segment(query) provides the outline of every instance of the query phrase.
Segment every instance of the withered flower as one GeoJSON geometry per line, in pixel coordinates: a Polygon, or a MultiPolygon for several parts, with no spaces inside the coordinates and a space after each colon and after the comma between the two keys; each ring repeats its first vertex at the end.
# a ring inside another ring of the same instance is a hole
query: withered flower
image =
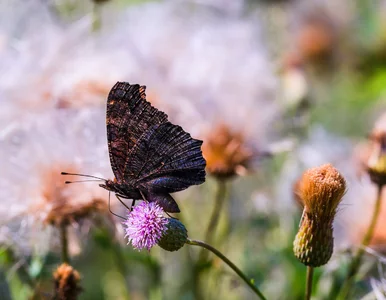
{"type": "Polygon", "coordinates": [[[82,290],[79,284],[80,282],[80,275],[77,270],[76,270],[71,266],[65,263],[63,263],[57,268],[53,274],[55,286],[55,292],[54,299],[61,300],[76,300],[79,294],[82,290]]]}
{"type": "Polygon", "coordinates": [[[317,267],[326,264],[329,260],[333,251],[333,222],[338,205],[341,201],[346,189],[346,182],[342,175],[330,164],[326,164],[319,167],[311,168],[304,172],[298,185],[297,193],[299,197],[304,204],[304,211],[299,230],[294,241],[294,251],[295,255],[303,264],[313,267],[317,267]]]}
{"type": "Polygon", "coordinates": [[[207,170],[212,175],[219,178],[229,178],[235,175],[243,175],[247,172],[251,165],[252,160],[268,155],[267,153],[260,153],[255,150],[252,145],[248,145],[242,133],[233,130],[224,124],[221,124],[214,129],[207,137],[202,147],[203,155],[207,163],[207,170]]]}
{"type": "Polygon", "coordinates": [[[376,184],[382,186],[386,183],[386,127],[385,120],[381,119],[377,123],[371,134],[370,154],[367,163],[367,170],[369,174],[372,181],[376,184]]]}

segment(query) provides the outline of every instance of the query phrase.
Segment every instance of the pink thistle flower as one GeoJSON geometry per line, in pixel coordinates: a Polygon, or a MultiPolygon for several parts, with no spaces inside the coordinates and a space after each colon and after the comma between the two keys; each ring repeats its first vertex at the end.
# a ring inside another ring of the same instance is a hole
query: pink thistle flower
{"type": "Polygon", "coordinates": [[[127,228],[125,228],[126,233],[125,237],[128,237],[128,244],[131,243],[134,248],[140,250],[144,248],[150,250],[153,246],[157,244],[167,229],[168,219],[164,217],[162,208],[157,204],[153,202],[149,203],[149,202],[144,201],[136,206],[134,208],[128,215],[128,217],[124,224],[127,228]]]}

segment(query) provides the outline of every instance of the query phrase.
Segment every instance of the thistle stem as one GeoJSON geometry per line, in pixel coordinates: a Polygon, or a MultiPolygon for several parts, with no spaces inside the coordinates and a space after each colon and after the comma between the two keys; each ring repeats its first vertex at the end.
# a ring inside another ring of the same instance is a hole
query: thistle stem
{"type": "Polygon", "coordinates": [[[60,233],[62,249],[61,256],[62,262],[67,263],[69,263],[69,259],[68,242],[67,225],[61,225],[60,228],[60,233]]]}
{"type": "MultiPolygon", "coordinates": [[[[225,197],[227,190],[227,188],[226,181],[222,179],[217,179],[217,188],[215,197],[215,201],[208,226],[206,230],[205,237],[205,241],[210,244],[213,240],[213,236],[216,230],[219,221],[220,215],[221,212],[225,201],[225,197]]],[[[206,261],[208,256],[206,251],[201,251],[199,255],[199,260],[197,261],[202,262],[206,261]]]]}
{"type": "Polygon", "coordinates": [[[224,255],[219,251],[213,247],[206,243],[201,241],[190,239],[188,239],[186,243],[187,244],[195,246],[199,246],[204,248],[212,252],[213,253],[227,264],[232,270],[236,272],[239,277],[249,286],[260,299],[266,299],[259,289],[254,285],[253,280],[247,278],[247,276],[233,263],[224,255]]]}
{"type": "Polygon", "coordinates": [[[311,298],[312,290],[312,286],[313,278],[314,268],[310,266],[307,266],[307,270],[306,285],[305,300],[310,300],[311,298]]]}
{"type": "Polygon", "coordinates": [[[343,285],[340,293],[338,299],[346,299],[349,295],[353,283],[356,275],[359,269],[363,256],[365,252],[365,249],[369,244],[373,236],[374,232],[377,222],[381,207],[382,185],[378,185],[377,197],[372,217],[370,224],[364,237],[362,241],[361,246],[352,260],[349,266],[349,270],[346,278],[343,285]]]}
{"type": "Polygon", "coordinates": [[[92,13],[92,32],[97,32],[101,27],[101,18],[100,5],[95,3],[93,6],[92,13]]]}

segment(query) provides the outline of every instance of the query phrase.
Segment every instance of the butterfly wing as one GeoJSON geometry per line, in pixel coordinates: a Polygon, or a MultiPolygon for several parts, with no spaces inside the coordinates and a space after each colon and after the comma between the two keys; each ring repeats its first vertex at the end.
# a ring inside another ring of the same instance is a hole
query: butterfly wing
{"type": "Polygon", "coordinates": [[[122,182],[125,178],[125,164],[128,159],[128,155],[133,148],[143,135],[147,132],[149,128],[157,124],[161,124],[167,122],[167,115],[153,107],[150,103],[146,101],[145,86],[141,86],[137,84],[133,85],[123,82],[117,82],[112,89],[109,94],[107,102],[107,110],[106,114],[107,134],[109,151],[111,166],[118,183],[122,182]]]}
{"type": "Polygon", "coordinates": [[[146,200],[150,202],[155,202],[162,207],[164,211],[172,213],[176,213],[180,212],[178,205],[171,195],[167,193],[156,193],[146,190],[142,192],[145,197],[146,200]]]}
{"type": "Polygon", "coordinates": [[[202,155],[201,147],[202,141],[194,139],[179,126],[169,122],[161,124],[155,125],[146,133],[130,151],[129,158],[125,167],[125,173],[128,177],[127,180],[134,180],[136,188],[149,190],[153,193],[170,193],[180,191],[185,189],[192,185],[202,184],[205,180],[205,169],[206,163],[202,155]]]}

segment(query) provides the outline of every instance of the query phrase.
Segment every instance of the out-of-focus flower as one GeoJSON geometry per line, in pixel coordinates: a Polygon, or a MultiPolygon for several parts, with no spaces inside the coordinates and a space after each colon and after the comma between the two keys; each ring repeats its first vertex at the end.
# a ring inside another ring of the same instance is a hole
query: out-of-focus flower
{"type": "MultiPolygon", "coordinates": [[[[13,112],[17,115],[21,112],[42,112],[55,108],[79,108],[91,106],[104,106],[109,89],[114,83],[127,77],[128,74],[138,72],[138,64],[130,53],[130,46],[114,44],[109,39],[109,33],[94,35],[90,33],[91,16],[63,27],[53,16],[43,18],[45,21],[44,26],[24,26],[28,28],[18,32],[18,39],[9,38],[0,60],[0,69],[8,72],[0,72],[0,96],[3,92],[2,101],[7,109],[5,114],[3,109],[0,116],[6,118],[13,112]]],[[[41,14],[26,14],[20,23],[35,23],[37,18],[41,14]]],[[[47,7],[39,7],[48,14],[47,7]]],[[[9,23],[18,22],[17,18],[9,23]]]]}
{"type": "Polygon", "coordinates": [[[219,178],[227,178],[236,175],[244,175],[250,167],[253,159],[257,159],[258,157],[262,157],[269,154],[257,152],[252,145],[248,145],[244,138],[242,132],[232,132],[231,128],[221,124],[216,128],[206,137],[206,141],[203,145],[202,149],[207,165],[208,172],[212,175],[219,178]]]}
{"type": "Polygon", "coordinates": [[[146,200],[137,205],[129,213],[126,221],[124,222],[126,235],[124,236],[128,238],[128,243],[131,243],[134,248],[141,250],[145,248],[149,250],[160,241],[161,237],[167,229],[168,219],[164,215],[163,209],[155,202],[148,203],[146,200]]]}
{"type": "MultiPolygon", "coordinates": [[[[275,140],[275,129],[273,125],[279,112],[276,101],[277,95],[277,79],[269,62],[264,43],[256,30],[256,24],[247,21],[215,16],[212,20],[196,15],[190,15],[187,19],[188,12],[180,8],[176,7],[180,17],[174,19],[173,29],[165,27],[165,35],[156,37],[157,43],[157,62],[166,79],[164,86],[156,85],[160,102],[160,108],[167,112],[171,120],[187,129],[193,136],[204,140],[203,149],[204,155],[208,162],[208,171],[217,176],[229,176],[239,173],[245,173],[245,169],[253,169],[255,163],[270,150],[269,142],[275,140]],[[168,51],[170,44],[175,45],[172,53],[168,51]],[[205,27],[205,31],[199,28],[198,23],[205,27]],[[176,37],[171,40],[166,37],[176,37]],[[222,26],[217,26],[221,22],[222,26]]],[[[136,47],[146,50],[145,54],[150,56],[149,49],[154,49],[155,45],[140,38],[144,32],[150,31],[150,24],[146,23],[140,32],[134,33],[139,41],[136,47]]],[[[173,8],[168,7],[168,14],[173,13],[173,8]]]]}
{"type": "Polygon", "coordinates": [[[82,289],[80,286],[80,275],[77,270],[76,270],[71,266],[65,263],[63,263],[55,270],[53,274],[55,286],[55,294],[54,299],[63,300],[74,300],[78,299],[78,296],[82,289]]]}
{"type": "MultiPolygon", "coordinates": [[[[55,111],[37,116],[27,115],[22,122],[18,120],[3,128],[0,134],[0,154],[2,158],[2,172],[0,178],[0,196],[3,204],[0,210],[1,225],[8,228],[12,234],[15,246],[22,254],[29,254],[34,250],[44,253],[56,247],[57,243],[54,229],[46,225],[79,225],[73,222],[91,218],[97,213],[110,221],[114,220],[109,212],[107,203],[108,195],[95,183],[76,183],[68,185],[63,184],[66,178],[60,175],[60,171],[76,171],[86,174],[103,174],[105,178],[111,175],[105,135],[104,112],[96,110],[85,110],[81,112],[67,111],[55,111]]],[[[87,232],[87,222],[81,222],[83,232],[87,232]]],[[[112,209],[119,212],[120,204],[112,209]]],[[[70,237],[76,231],[70,229],[70,237]]],[[[115,227],[119,223],[110,223],[115,227]]],[[[73,244],[70,239],[70,251],[73,244]]],[[[112,200],[113,206],[117,201],[112,200]]]]}
{"type": "Polygon", "coordinates": [[[312,15],[308,16],[303,24],[300,29],[298,36],[298,49],[300,53],[301,57],[307,61],[315,62],[316,61],[323,61],[329,57],[330,57],[336,44],[336,33],[334,29],[333,25],[330,20],[326,17],[322,18],[320,14],[316,15],[312,15]]]}
{"type": "Polygon", "coordinates": [[[330,164],[319,166],[308,170],[303,174],[298,186],[298,194],[304,204],[304,211],[299,230],[294,242],[294,252],[296,257],[304,264],[309,266],[316,267],[326,264],[329,260],[333,251],[333,222],[338,205],[341,201],[346,189],[346,182],[342,175],[330,164]]]}
{"type": "MultiPolygon", "coordinates": [[[[377,197],[377,185],[385,183],[386,173],[386,155],[385,151],[386,131],[386,114],[382,114],[376,122],[369,136],[371,138],[366,142],[360,143],[356,148],[353,155],[355,165],[358,177],[350,189],[346,198],[351,199],[350,207],[342,212],[342,219],[347,226],[351,228],[355,227],[355,230],[347,230],[347,234],[352,243],[357,244],[361,243],[364,235],[370,223],[371,217],[373,213],[374,203],[377,197]],[[361,218],[354,218],[355,222],[351,221],[353,215],[357,215],[361,218]]],[[[371,238],[370,245],[383,248],[386,240],[386,232],[383,225],[386,220],[386,207],[382,205],[372,239],[371,238]]],[[[385,193],[382,191],[382,203],[384,203],[385,193]]]]}
{"type": "Polygon", "coordinates": [[[374,183],[378,185],[382,185],[386,184],[386,114],[383,114],[377,121],[370,135],[370,141],[366,144],[361,145],[361,147],[357,149],[357,153],[361,167],[369,174],[371,179],[374,183]]]}
{"type": "MultiPolygon", "coordinates": [[[[60,174],[63,169],[72,173],[78,173],[77,169],[72,169],[71,166],[61,165],[58,166],[54,165],[48,170],[43,170],[41,192],[41,200],[36,202],[36,206],[30,208],[31,212],[35,209],[37,213],[41,215],[41,219],[45,224],[49,224],[58,227],[65,225],[69,225],[75,222],[92,217],[94,213],[109,214],[107,199],[98,198],[97,193],[92,193],[90,189],[87,189],[78,184],[67,185],[64,181],[64,177],[60,174]]],[[[66,179],[71,181],[72,180],[79,179],[75,176],[71,176],[70,179],[67,175],[66,179]]]]}

